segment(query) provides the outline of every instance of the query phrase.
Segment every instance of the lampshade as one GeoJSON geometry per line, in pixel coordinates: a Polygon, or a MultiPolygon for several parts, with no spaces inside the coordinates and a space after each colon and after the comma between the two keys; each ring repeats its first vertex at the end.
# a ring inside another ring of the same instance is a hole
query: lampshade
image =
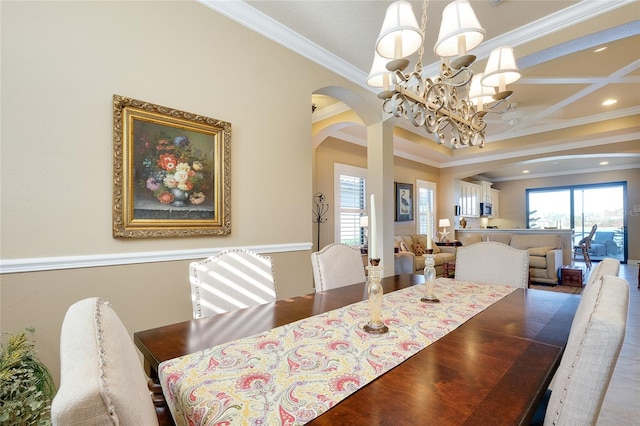
{"type": "Polygon", "coordinates": [[[387,90],[390,83],[392,77],[392,73],[386,68],[386,64],[388,63],[390,59],[384,58],[375,51],[373,63],[369,74],[366,81],[366,84],[373,87],[381,87],[387,90]]]}
{"type": "Polygon", "coordinates": [[[482,73],[478,73],[473,76],[470,87],[469,92],[469,98],[478,108],[478,110],[482,110],[483,104],[489,103],[493,101],[493,96],[495,93],[495,88],[491,87],[484,86],[481,84],[481,80],[484,74],[482,73]]]}
{"type": "Polygon", "coordinates": [[[445,7],[442,14],[442,19],[438,39],[434,47],[434,51],[438,56],[445,57],[463,55],[480,44],[484,37],[485,31],[480,25],[470,4],[467,0],[456,0],[445,7]]]}
{"type": "Polygon", "coordinates": [[[515,60],[512,47],[502,46],[497,48],[492,51],[484,71],[484,75],[481,81],[484,86],[488,86],[499,87],[500,92],[504,91],[507,84],[510,84],[518,80],[521,76],[515,60]]]}
{"type": "Polygon", "coordinates": [[[392,59],[397,59],[406,57],[416,52],[423,42],[423,34],[419,27],[410,3],[407,1],[402,0],[393,3],[388,7],[386,13],[380,33],[376,42],[376,50],[378,54],[385,58],[392,59]]]}
{"type": "Polygon", "coordinates": [[[360,227],[368,227],[368,216],[360,216],[360,224],[359,222],[360,227]]]}
{"type": "Polygon", "coordinates": [[[446,219],[440,219],[439,222],[439,227],[447,227],[451,226],[448,218],[444,218],[446,219]]]}

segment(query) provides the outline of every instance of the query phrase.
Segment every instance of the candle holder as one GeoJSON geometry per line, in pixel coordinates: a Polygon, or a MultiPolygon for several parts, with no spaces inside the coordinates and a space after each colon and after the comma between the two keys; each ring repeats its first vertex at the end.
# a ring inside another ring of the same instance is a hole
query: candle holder
{"type": "Polygon", "coordinates": [[[389,331],[387,326],[383,323],[381,314],[382,306],[383,289],[381,285],[381,279],[383,270],[383,266],[379,266],[379,259],[371,259],[370,261],[371,265],[366,267],[367,271],[367,292],[371,318],[369,322],[363,328],[367,333],[374,334],[383,334],[389,331]]]}
{"type": "Polygon", "coordinates": [[[432,254],[427,254],[425,257],[425,262],[424,275],[426,287],[426,295],[421,298],[421,302],[432,303],[439,303],[440,301],[435,295],[434,287],[436,275],[435,264],[434,258],[432,254]]]}

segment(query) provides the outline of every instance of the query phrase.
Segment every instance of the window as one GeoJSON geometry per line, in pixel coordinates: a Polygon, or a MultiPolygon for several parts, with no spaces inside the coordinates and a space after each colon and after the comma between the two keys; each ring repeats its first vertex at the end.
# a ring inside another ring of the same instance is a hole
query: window
{"type": "Polygon", "coordinates": [[[336,163],[334,167],[334,178],[335,186],[334,190],[336,210],[335,208],[335,241],[349,245],[365,245],[365,230],[360,224],[360,216],[367,216],[366,193],[366,169],[340,164],[336,163]]]}
{"type": "Polygon", "coordinates": [[[589,253],[592,260],[600,260],[605,257],[617,258],[622,262],[627,262],[627,251],[626,218],[624,214],[626,193],[626,182],[616,182],[612,183],[536,189],[527,189],[527,228],[550,228],[573,229],[574,246],[581,239],[589,233],[593,225],[598,225],[589,253]]]}
{"type": "Polygon", "coordinates": [[[436,183],[418,180],[416,181],[417,195],[417,209],[416,232],[419,234],[425,234],[433,238],[435,226],[434,215],[435,209],[436,183]]]}
{"type": "Polygon", "coordinates": [[[528,208],[527,228],[534,229],[553,228],[563,229],[568,229],[572,226],[570,221],[571,215],[570,190],[566,188],[551,188],[543,190],[530,190],[528,194],[528,208]]]}

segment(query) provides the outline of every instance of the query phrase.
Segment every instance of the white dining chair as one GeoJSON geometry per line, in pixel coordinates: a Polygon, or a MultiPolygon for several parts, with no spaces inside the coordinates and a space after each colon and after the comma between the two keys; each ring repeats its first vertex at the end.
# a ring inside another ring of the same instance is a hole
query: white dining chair
{"type": "Polygon", "coordinates": [[[190,263],[189,270],[193,318],[199,318],[276,301],[277,297],[272,258],[244,249],[236,249],[224,251],[201,261],[190,263]]]}
{"type": "Polygon", "coordinates": [[[573,321],[567,344],[558,369],[554,377],[544,419],[544,425],[589,425],[596,424],[625,336],[629,301],[629,283],[624,279],[610,275],[604,275],[585,288],[573,321]]]}
{"type": "Polygon", "coordinates": [[[311,259],[316,291],[323,291],[348,285],[364,282],[366,279],[364,266],[360,250],[344,244],[337,243],[333,243],[326,246],[321,250],[311,254],[311,259]]]}
{"type": "Polygon", "coordinates": [[[505,285],[514,287],[527,288],[529,281],[529,253],[525,250],[520,250],[499,242],[487,241],[473,244],[469,246],[458,247],[456,253],[456,279],[462,281],[472,281],[485,284],[505,285]]]}
{"type": "Polygon", "coordinates": [[[120,425],[124,426],[145,425],[158,425],[158,421],[145,376],[138,355],[128,332],[108,302],[95,297],[82,300],[70,306],[63,321],[60,340],[60,353],[61,363],[60,386],[53,400],[51,408],[51,417],[53,425],[120,425]]]}

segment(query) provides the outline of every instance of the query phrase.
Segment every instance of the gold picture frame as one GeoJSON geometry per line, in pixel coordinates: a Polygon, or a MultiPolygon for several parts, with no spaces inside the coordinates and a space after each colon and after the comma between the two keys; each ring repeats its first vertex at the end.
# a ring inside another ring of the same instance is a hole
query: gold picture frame
{"type": "Polygon", "coordinates": [[[113,238],[179,237],[227,235],[231,233],[230,193],[230,156],[231,124],[223,121],[113,94],[113,238]]]}

